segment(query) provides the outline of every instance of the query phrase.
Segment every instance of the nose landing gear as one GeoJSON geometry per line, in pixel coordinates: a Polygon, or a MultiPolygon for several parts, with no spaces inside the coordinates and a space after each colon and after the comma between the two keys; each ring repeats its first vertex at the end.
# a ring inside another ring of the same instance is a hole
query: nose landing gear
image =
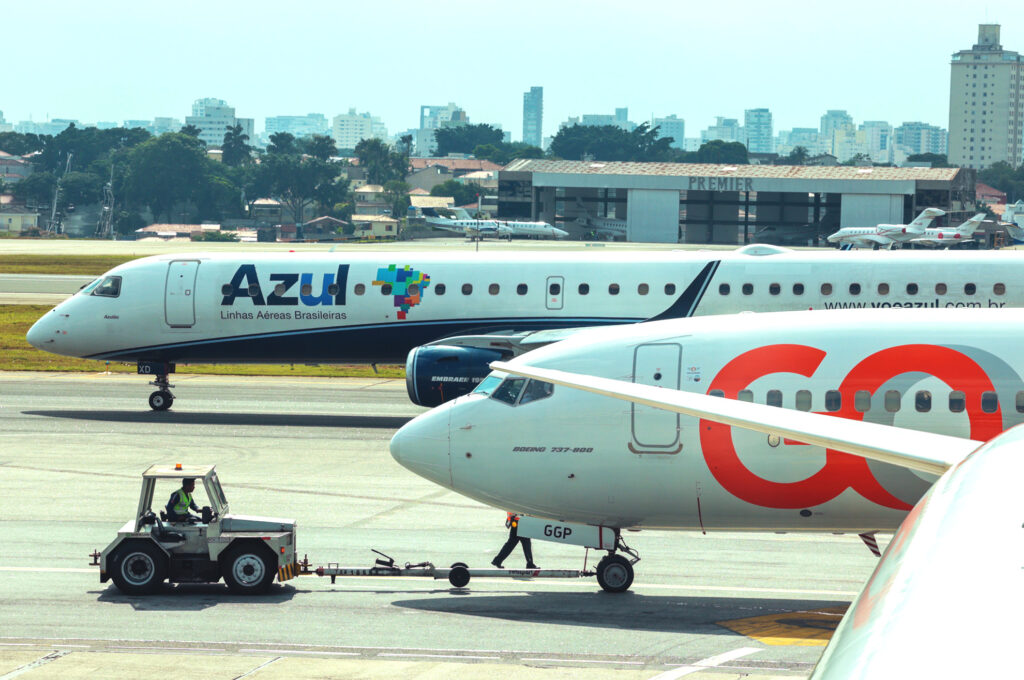
{"type": "Polygon", "coordinates": [[[169,409],[173,403],[174,397],[170,390],[174,386],[168,382],[168,375],[174,371],[176,365],[169,363],[139,361],[137,365],[137,372],[142,375],[150,375],[155,377],[149,384],[155,386],[158,390],[150,394],[148,401],[150,408],[156,411],[163,411],[169,409]]]}
{"type": "Polygon", "coordinates": [[[629,589],[634,579],[634,572],[633,565],[640,560],[639,554],[622,540],[621,535],[617,533],[615,548],[608,553],[598,564],[596,568],[596,576],[598,583],[604,591],[611,593],[621,593],[629,589]],[[616,553],[620,551],[629,557],[616,553]]]}

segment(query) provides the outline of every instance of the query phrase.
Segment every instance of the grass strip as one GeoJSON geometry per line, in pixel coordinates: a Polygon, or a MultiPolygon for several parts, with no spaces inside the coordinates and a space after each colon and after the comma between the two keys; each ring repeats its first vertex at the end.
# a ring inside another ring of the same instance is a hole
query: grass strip
{"type": "Polygon", "coordinates": [[[0,273],[13,274],[53,274],[76,275],[100,275],[116,266],[138,258],[140,256],[128,255],[67,255],[45,254],[0,254],[0,273]]]}
{"type": "MultiPolygon", "coordinates": [[[[94,372],[105,370],[120,373],[136,373],[135,363],[108,362],[55,355],[38,350],[27,343],[25,336],[30,326],[39,318],[51,309],[49,305],[0,305],[0,370],[19,371],[94,372]]],[[[404,378],[404,367],[396,365],[379,365],[376,374],[371,366],[360,364],[324,364],[311,366],[300,364],[177,364],[177,372],[184,374],[286,376],[337,377],[367,377],[404,378]]]]}

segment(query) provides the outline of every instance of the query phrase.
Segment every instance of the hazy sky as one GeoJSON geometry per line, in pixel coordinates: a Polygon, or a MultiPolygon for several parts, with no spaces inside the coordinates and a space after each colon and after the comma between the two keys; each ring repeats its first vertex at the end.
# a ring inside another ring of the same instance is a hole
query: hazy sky
{"type": "Polygon", "coordinates": [[[921,121],[947,127],[950,55],[975,43],[978,23],[1001,23],[1003,47],[1024,52],[1024,4],[1021,0],[808,2],[794,0],[720,1],[587,1],[376,0],[371,2],[170,0],[158,3],[138,1],[0,0],[6,64],[0,82],[0,108],[8,122],[70,117],[85,122],[172,117],[184,120],[196,98],[217,97],[236,107],[236,116],[254,118],[259,132],[266,116],[323,113],[329,118],[352,107],[382,117],[391,134],[418,125],[419,105],[456,103],[466,110],[472,123],[499,123],[518,140],[522,133],[522,94],[532,85],[544,86],[544,133],[551,136],[566,117],[627,107],[634,122],[673,113],[685,119],[687,137],[695,137],[719,115],[742,119],[744,108],[768,107],[773,113],[775,130],[817,126],[825,109],[846,109],[856,120],[921,121]]]}

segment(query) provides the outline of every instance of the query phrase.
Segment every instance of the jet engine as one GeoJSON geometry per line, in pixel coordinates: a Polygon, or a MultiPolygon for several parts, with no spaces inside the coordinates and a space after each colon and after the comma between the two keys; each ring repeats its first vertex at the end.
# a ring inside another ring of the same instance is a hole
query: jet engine
{"type": "Polygon", "coordinates": [[[498,350],[472,347],[437,345],[415,347],[408,354],[406,365],[406,380],[408,393],[412,402],[420,406],[434,407],[470,392],[491,372],[490,363],[508,357],[509,353],[498,350]]]}

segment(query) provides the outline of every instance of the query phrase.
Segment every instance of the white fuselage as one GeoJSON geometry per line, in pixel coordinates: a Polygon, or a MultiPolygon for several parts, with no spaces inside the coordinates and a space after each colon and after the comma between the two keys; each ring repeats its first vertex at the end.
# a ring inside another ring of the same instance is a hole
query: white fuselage
{"type": "Polygon", "coordinates": [[[127,361],[192,362],[402,362],[411,348],[455,335],[621,324],[656,319],[758,311],[868,307],[1024,307],[1024,288],[1016,284],[1024,263],[1024,254],[1011,251],[961,253],[868,253],[802,252],[761,246],[733,252],[687,252],[647,251],[587,253],[545,252],[458,253],[201,253],[153,256],[120,265],[103,276],[120,284],[116,296],[96,294],[110,288],[104,283],[82,290],[42,317],[27,333],[30,344],[55,354],[127,361]]]}
{"type": "MultiPolygon", "coordinates": [[[[428,479],[479,501],[514,512],[567,521],[626,528],[822,530],[860,531],[895,528],[935,479],[905,469],[672,413],[560,386],[547,393],[526,386],[517,402],[513,382],[497,384],[505,374],[492,374],[474,392],[417,417],[394,435],[391,454],[402,464],[428,479]]],[[[728,397],[984,441],[1024,419],[1024,365],[1018,342],[1024,331],[1024,311],[1000,309],[920,310],[857,310],[838,315],[807,312],[733,315],[590,330],[508,362],[728,397]]]]}

